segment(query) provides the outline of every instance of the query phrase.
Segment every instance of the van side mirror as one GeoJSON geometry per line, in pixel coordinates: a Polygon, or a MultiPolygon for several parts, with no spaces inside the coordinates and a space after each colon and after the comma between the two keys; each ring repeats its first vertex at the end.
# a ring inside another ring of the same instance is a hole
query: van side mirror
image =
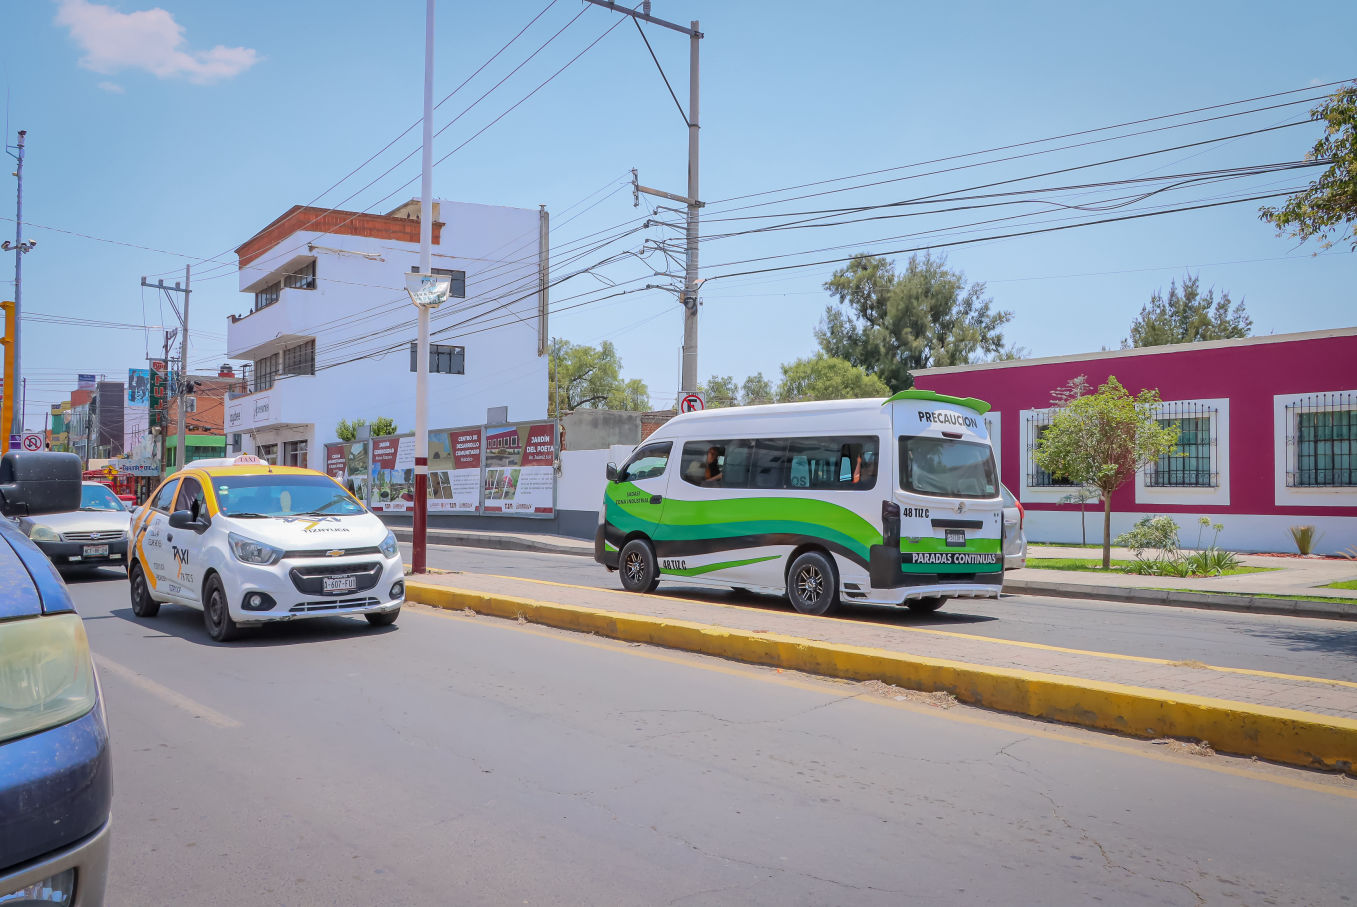
{"type": "Polygon", "coordinates": [[[617,480],[618,470],[616,463],[609,462],[606,467],[605,473],[606,479],[610,482],[614,482],[617,480]]]}
{"type": "Polygon", "coordinates": [[[79,510],[81,501],[82,464],[79,457],[70,453],[9,451],[0,462],[0,515],[18,517],[79,510]]]}

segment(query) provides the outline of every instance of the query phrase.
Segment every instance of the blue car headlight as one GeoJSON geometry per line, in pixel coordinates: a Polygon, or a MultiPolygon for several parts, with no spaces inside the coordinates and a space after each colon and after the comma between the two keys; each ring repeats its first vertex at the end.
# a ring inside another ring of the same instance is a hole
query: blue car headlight
{"type": "Polygon", "coordinates": [[[89,647],[82,621],[77,614],[64,614],[0,622],[0,743],[70,722],[86,714],[96,705],[97,691],[89,647]]]}

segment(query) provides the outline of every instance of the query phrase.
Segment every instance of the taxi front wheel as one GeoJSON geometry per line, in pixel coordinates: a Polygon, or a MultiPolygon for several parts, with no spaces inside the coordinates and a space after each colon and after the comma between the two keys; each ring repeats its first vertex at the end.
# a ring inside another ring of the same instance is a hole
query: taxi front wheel
{"type": "Polygon", "coordinates": [[[398,608],[390,611],[369,613],[365,615],[368,622],[375,627],[389,626],[395,622],[399,615],[400,609],[398,608]]]}
{"type": "Polygon", "coordinates": [[[204,621],[208,632],[213,641],[226,642],[240,636],[240,629],[229,613],[225,591],[218,576],[214,575],[207,580],[204,591],[204,621]]]}

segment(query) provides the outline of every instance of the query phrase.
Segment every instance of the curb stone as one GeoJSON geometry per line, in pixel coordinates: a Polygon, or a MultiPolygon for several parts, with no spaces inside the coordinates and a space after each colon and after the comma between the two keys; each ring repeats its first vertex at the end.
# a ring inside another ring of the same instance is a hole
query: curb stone
{"type": "Polygon", "coordinates": [[[849,680],[875,680],[925,692],[949,692],[962,702],[989,709],[1150,739],[1165,737],[1206,741],[1218,752],[1260,758],[1291,765],[1357,775],[1357,720],[1065,676],[946,660],[770,633],[737,630],[707,624],[589,608],[408,581],[407,600],[452,611],[466,610],[512,620],[519,619],[562,629],[849,680]]]}

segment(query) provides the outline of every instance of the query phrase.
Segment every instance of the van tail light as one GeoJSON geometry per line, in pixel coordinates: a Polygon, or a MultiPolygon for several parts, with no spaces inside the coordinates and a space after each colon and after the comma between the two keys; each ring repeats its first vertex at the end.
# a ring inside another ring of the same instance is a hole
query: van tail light
{"type": "Polygon", "coordinates": [[[1025,516],[1025,509],[1021,503],[1015,499],[1015,504],[1019,512],[1019,528],[1022,532],[1025,516]]]}
{"type": "Polygon", "coordinates": [[[883,544],[892,547],[898,547],[900,541],[901,519],[901,508],[894,500],[883,500],[881,509],[882,521],[883,544]]]}

